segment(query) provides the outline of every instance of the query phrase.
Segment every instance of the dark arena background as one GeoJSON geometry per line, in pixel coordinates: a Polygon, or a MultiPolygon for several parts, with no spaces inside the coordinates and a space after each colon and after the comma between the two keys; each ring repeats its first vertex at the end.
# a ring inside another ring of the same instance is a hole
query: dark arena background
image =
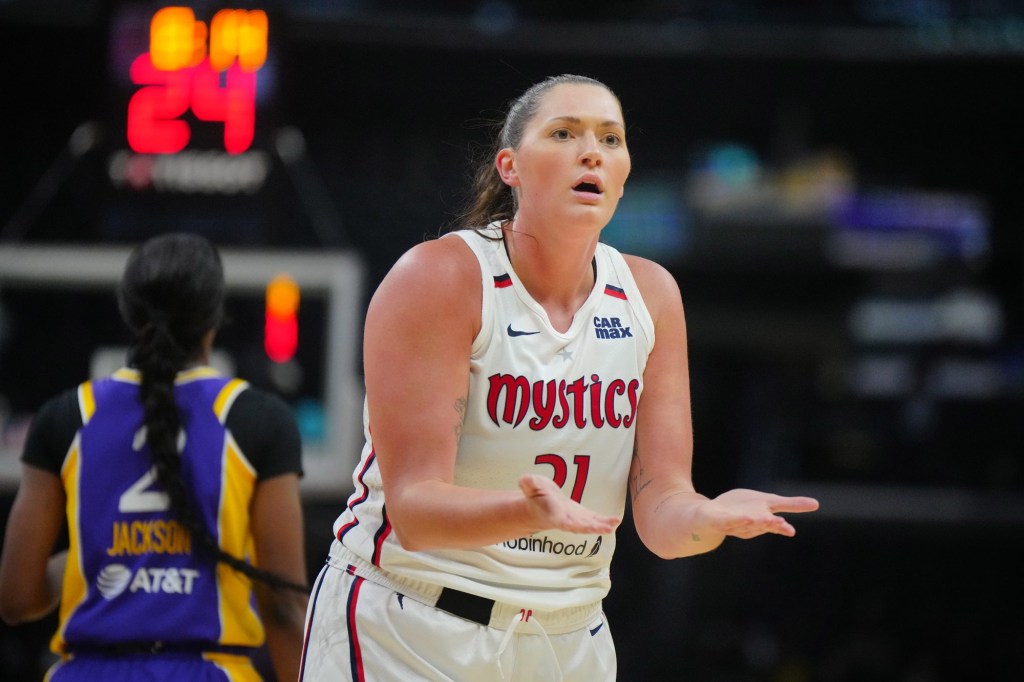
{"type": "MultiPolygon", "coordinates": [[[[1021,87],[1024,83],[1024,3],[1017,1],[799,0],[658,0],[569,2],[321,0],[174,4],[55,0],[0,0],[0,521],[5,520],[18,483],[18,458],[28,422],[46,397],[122,360],[124,340],[112,293],[128,246],[156,233],[181,229],[207,234],[226,251],[232,323],[221,336],[219,362],[284,396],[296,410],[307,447],[304,492],[310,579],[321,567],[360,446],[361,320],[370,293],[400,253],[443,228],[461,204],[470,164],[508,100],[544,76],[575,71],[611,85],[623,102],[634,171],[605,241],[666,265],[682,287],[689,331],[697,489],[711,496],[735,486],[817,496],[821,511],[794,519],[798,537],[730,540],[711,554],[667,562],[645,552],[625,519],[606,609],[618,647],[619,679],[709,682],[922,682],[1024,679],[1021,553],[1024,527],[1024,203],[1021,87]],[[192,81],[192,100],[177,102],[171,129],[147,105],[146,55],[151,20],[166,7],[187,7],[198,22],[228,10],[262,11],[266,30],[245,53],[254,61],[248,72],[163,71],[192,81]],[[266,325],[265,293],[270,285],[298,288],[297,342],[266,325]]],[[[0,677],[9,682],[39,680],[52,659],[47,647],[55,617],[28,626],[0,626],[0,677]]]]}

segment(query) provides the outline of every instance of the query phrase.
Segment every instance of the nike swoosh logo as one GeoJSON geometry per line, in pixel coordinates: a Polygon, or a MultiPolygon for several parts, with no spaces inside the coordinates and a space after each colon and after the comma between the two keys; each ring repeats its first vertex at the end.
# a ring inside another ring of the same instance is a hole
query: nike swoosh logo
{"type": "Polygon", "coordinates": [[[603,622],[593,629],[590,630],[590,634],[593,636],[597,634],[602,628],[604,624],[603,622]]]}
{"type": "Polygon", "coordinates": [[[507,328],[507,332],[510,337],[515,337],[529,335],[538,334],[540,331],[520,331],[512,329],[510,323],[507,328]]]}

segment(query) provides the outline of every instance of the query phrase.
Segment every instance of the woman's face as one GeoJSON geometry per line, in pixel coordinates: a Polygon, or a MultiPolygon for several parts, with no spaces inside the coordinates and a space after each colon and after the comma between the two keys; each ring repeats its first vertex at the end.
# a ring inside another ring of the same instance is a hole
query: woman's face
{"type": "Polygon", "coordinates": [[[554,86],[544,94],[538,111],[526,126],[518,150],[505,149],[499,152],[496,162],[504,180],[518,192],[520,217],[530,216],[562,222],[577,221],[602,229],[613,215],[631,167],[621,108],[616,98],[604,87],[588,84],[567,83],[554,86]]]}

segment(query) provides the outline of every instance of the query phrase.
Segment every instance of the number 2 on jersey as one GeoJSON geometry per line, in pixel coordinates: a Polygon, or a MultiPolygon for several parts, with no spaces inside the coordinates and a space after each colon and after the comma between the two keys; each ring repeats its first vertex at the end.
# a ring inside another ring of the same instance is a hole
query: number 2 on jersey
{"type": "MultiPolygon", "coordinates": [[[[582,497],[589,471],[590,455],[574,455],[573,462],[576,467],[576,476],[570,496],[572,500],[581,503],[582,497]]],[[[554,482],[560,487],[564,487],[568,477],[568,464],[563,456],[550,453],[539,455],[535,458],[535,464],[546,464],[552,466],[554,470],[554,482]]]]}
{"type": "MultiPolygon", "coordinates": [[[[150,489],[158,480],[156,467],[153,466],[130,486],[119,498],[118,511],[122,513],[157,512],[167,511],[170,507],[170,499],[167,492],[150,489]]],[[[135,434],[133,441],[133,451],[141,452],[146,442],[146,427],[142,426],[135,434]]],[[[183,429],[179,434],[177,444],[179,453],[184,450],[185,436],[183,429]]]]}

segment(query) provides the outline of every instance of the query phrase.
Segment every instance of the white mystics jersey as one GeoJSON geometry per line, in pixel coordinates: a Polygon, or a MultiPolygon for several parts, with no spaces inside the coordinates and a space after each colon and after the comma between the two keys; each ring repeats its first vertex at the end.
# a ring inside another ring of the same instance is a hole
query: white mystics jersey
{"type": "MultiPolygon", "coordinates": [[[[501,239],[489,240],[470,230],[453,233],[467,242],[480,261],[483,288],[481,329],[472,347],[468,403],[455,470],[456,485],[495,490],[517,490],[519,476],[528,471],[552,477],[569,497],[602,514],[623,515],[643,373],[654,342],[653,322],[628,267],[618,251],[601,243],[595,254],[596,285],[565,333],[553,329],[543,308],[528,293],[513,270],[501,239]]],[[[404,551],[392,533],[385,509],[379,471],[367,427],[367,444],[353,476],[355,491],[334,526],[336,540],[367,562],[403,578],[430,582],[510,604],[547,609],[560,609],[596,603],[607,594],[615,537],[547,531],[472,550],[404,551]]],[[[372,413],[363,421],[372,428],[372,413]]]]}

